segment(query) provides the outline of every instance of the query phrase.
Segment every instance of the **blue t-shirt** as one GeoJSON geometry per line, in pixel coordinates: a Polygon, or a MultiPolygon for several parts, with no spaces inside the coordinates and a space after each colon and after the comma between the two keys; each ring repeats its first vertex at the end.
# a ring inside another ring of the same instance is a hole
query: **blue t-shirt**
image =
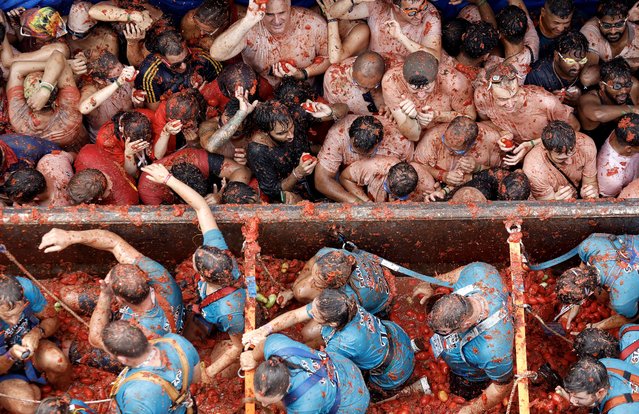
{"type": "MultiPolygon", "coordinates": [[[[634,393],[633,388],[628,381],[621,376],[615,373],[608,372],[610,386],[608,392],[598,407],[601,413],[604,406],[608,400],[617,396],[624,394],[634,393]]],[[[618,359],[605,358],[598,360],[607,368],[613,368],[622,370],[634,375],[639,375],[639,369],[633,365],[618,359]]],[[[629,403],[619,405],[608,412],[608,414],[635,414],[639,412],[639,402],[629,403]]]]}
{"type": "Polygon", "coordinates": [[[54,143],[41,138],[27,135],[17,134],[2,134],[0,138],[14,153],[18,159],[18,163],[12,166],[9,170],[14,170],[25,167],[35,167],[40,159],[44,156],[54,151],[60,151],[61,149],[58,145],[54,143]]]}
{"type": "Polygon", "coordinates": [[[35,326],[40,322],[34,315],[43,311],[47,305],[47,301],[38,288],[28,279],[21,277],[16,277],[16,279],[22,287],[24,300],[28,301],[28,305],[22,313],[20,318],[18,324],[11,326],[0,319],[0,330],[2,337],[2,341],[0,345],[0,355],[4,354],[15,344],[20,344],[24,336],[35,326]],[[6,337],[10,334],[10,338],[6,337]]]}
{"type": "MultiPolygon", "coordinates": [[[[382,373],[371,373],[369,380],[384,390],[391,390],[398,387],[408,380],[414,369],[414,355],[410,345],[410,339],[401,327],[390,321],[382,321],[358,305],[358,311],[354,318],[339,331],[327,325],[322,326],[321,333],[326,345],[326,351],[332,354],[337,353],[351,360],[362,370],[370,370],[379,366],[383,363],[389,348],[389,341],[392,341],[394,350],[392,361],[382,373]]],[[[311,312],[312,304],[307,304],[307,310],[308,316],[313,317],[311,312]]]]}
{"type": "MultiPolygon", "coordinates": [[[[498,382],[504,382],[510,379],[513,368],[513,352],[514,330],[512,318],[508,317],[466,343],[460,353],[459,342],[455,348],[443,350],[442,356],[452,372],[471,381],[481,381],[490,380],[498,382]]],[[[453,288],[456,291],[467,286],[474,284],[476,290],[465,296],[472,296],[477,295],[487,301],[490,315],[507,305],[508,293],[496,268],[486,263],[476,262],[465,266],[453,288]]],[[[460,334],[462,338],[470,332],[465,332],[460,334]]]]}
{"type": "MultiPolygon", "coordinates": [[[[244,311],[246,296],[246,291],[243,287],[232,293],[201,309],[202,316],[209,322],[215,325],[219,331],[226,332],[233,336],[244,332],[244,311]]],[[[207,231],[204,235],[203,245],[215,247],[221,250],[229,250],[222,233],[218,228],[207,231]]],[[[207,283],[201,280],[198,284],[198,291],[201,299],[204,300],[207,295],[207,283]]],[[[233,257],[233,266],[232,273],[234,280],[238,280],[241,276],[235,259],[233,257]]]]}
{"type": "Polygon", "coordinates": [[[97,413],[82,401],[75,399],[71,399],[69,406],[69,413],[74,414],[97,414],[97,413]]]}
{"type": "Polygon", "coordinates": [[[181,290],[174,279],[162,265],[155,261],[147,257],[141,257],[133,263],[147,274],[150,286],[154,289],[156,297],[154,307],[142,315],[136,315],[129,307],[125,306],[120,309],[123,320],[129,320],[135,318],[139,324],[143,326],[148,330],[162,336],[171,332],[170,322],[158,298],[159,295],[168,302],[177,331],[180,332],[183,326],[184,310],[181,290]]]}
{"type": "MultiPolygon", "coordinates": [[[[371,313],[375,314],[383,310],[387,304],[390,294],[390,288],[384,276],[383,269],[374,255],[365,251],[349,252],[346,250],[342,250],[345,255],[354,257],[356,260],[356,268],[352,273],[348,284],[338,289],[348,296],[353,298],[365,309],[371,313]]],[[[326,247],[319,250],[315,256],[318,259],[328,253],[340,249],[328,248],[326,247]]]]}
{"type": "MultiPolygon", "coordinates": [[[[619,342],[619,347],[622,354],[625,349],[639,342],[639,330],[634,330],[639,328],[639,324],[627,324],[622,326],[619,332],[620,339],[619,342]]],[[[634,365],[639,368],[639,349],[636,349],[624,358],[622,359],[626,362],[634,365]]]]}
{"type": "MultiPolygon", "coordinates": [[[[619,314],[627,318],[631,318],[637,315],[639,296],[639,275],[636,269],[626,272],[623,268],[623,263],[620,259],[616,247],[610,239],[608,234],[594,233],[580,244],[578,252],[580,259],[584,262],[596,267],[599,271],[599,284],[606,287],[609,291],[610,301],[610,307],[619,314]]],[[[629,249],[639,249],[639,236],[627,235],[620,235],[619,237],[629,249]]]]}
{"type": "MultiPolygon", "coordinates": [[[[175,409],[171,409],[172,401],[161,385],[146,380],[133,380],[122,385],[114,398],[121,414],[181,414],[186,412],[186,407],[180,406],[175,409]]],[[[125,378],[139,371],[156,374],[173,385],[176,390],[181,391],[184,379],[184,372],[178,352],[170,343],[162,341],[166,338],[175,340],[187,358],[189,366],[189,374],[187,379],[187,384],[191,385],[195,368],[201,362],[197,351],[191,343],[183,337],[175,334],[168,334],[153,345],[162,353],[162,359],[168,362],[161,367],[150,367],[144,366],[130,369],[126,374],[125,378]]]]}
{"type": "Polygon", "coordinates": [[[281,334],[274,334],[267,337],[264,347],[264,355],[266,360],[275,354],[300,369],[289,367],[290,381],[290,390],[293,391],[316,371],[320,368],[319,362],[310,358],[290,354],[285,348],[294,348],[309,352],[319,357],[329,358],[334,368],[334,374],[331,379],[324,378],[312,386],[297,400],[286,406],[287,413],[291,414],[302,413],[325,414],[329,412],[334,404],[337,393],[337,382],[339,382],[340,402],[338,413],[348,414],[353,413],[365,413],[370,399],[368,390],[360,371],[354,363],[336,353],[324,353],[314,350],[303,344],[293,340],[281,334]]]}

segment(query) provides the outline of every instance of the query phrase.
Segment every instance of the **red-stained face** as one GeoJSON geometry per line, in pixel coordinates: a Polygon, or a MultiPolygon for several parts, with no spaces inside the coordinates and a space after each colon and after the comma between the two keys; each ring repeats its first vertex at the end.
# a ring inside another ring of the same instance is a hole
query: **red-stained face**
{"type": "Polygon", "coordinates": [[[266,6],[266,13],[264,19],[262,21],[265,27],[271,34],[277,35],[284,34],[290,21],[290,13],[291,11],[290,0],[269,0],[266,6]]]}

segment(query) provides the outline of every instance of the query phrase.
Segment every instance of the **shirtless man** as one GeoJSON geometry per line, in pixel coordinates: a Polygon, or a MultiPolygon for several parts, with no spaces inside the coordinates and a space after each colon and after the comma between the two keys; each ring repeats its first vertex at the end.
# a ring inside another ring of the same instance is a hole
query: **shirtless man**
{"type": "Polygon", "coordinates": [[[511,134],[516,146],[509,147],[499,146],[503,151],[512,153],[504,159],[504,165],[517,165],[531,148],[540,143],[541,132],[549,121],[562,120],[569,123],[573,129],[579,130],[579,123],[573,114],[572,108],[562,104],[558,98],[552,94],[539,87],[526,85],[521,87],[517,81],[518,71],[513,65],[503,63],[488,70],[485,78],[479,79],[475,91],[475,102],[480,118],[491,122],[496,130],[503,136],[505,131],[511,134]],[[523,118],[527,122],[520,122],[523,118]]]}
{"type": "Polygon", "coordinates": [[[104,25],[96,26],[98,22],[89,16],[89,11],[93,4],[87,1],[77,1],[71,7],[67,21],[67,33],[66,38],[71,52],[71,56],[75,56],[79,53],[92,58],[103,51],[107,51],[118,57],[119,51],[118,38],[116,33],[110,28],[104,25]]]}
{"type": "Polygon", "coordinates": [[[372,158],[355,162],[342,171],[339,178],[342,186],[363,202],[411,201],[424,202],[435,189],[435,180],[424,166],[416,162],[409,163],[393,157],[377,156],[372,158]]]}
{"type": "Polygon", "coordinates": [[[425,0],[393,0],[392,3],[366,0],[338,0],[330,9],[330,15],[336,18],[352,20],[366,19],[370,28],[371,34],[369,50],[384,55],[392,55],[403,57],[420,50],[430,53],[439,59],[441,52],[441,21],[437,9],[429,2],[425,0]]]}
{"type": "Polygon", "coordinates": [[[466,117],[459,116],[447,124],[440,124],[428,131],[416,147],[414,158],[416,162],[421,163],[442,187],[447,187],[449,193],[455,188],[460,186],[471,179],[473,174],[489,168],[499,166],[501,161],[498,143],[500,134],[485,123],[478,123],[466,117]]]}
{"type": "Polygon", "coordinates": [[[616,58],[600,64],[600,75],[599,88],[591,91],[581,96],[577,109],[583,132],[589,135],[594,140],[599,148],[616,126],[617,120],[626,113],[639,113],[639,84],[631,74],[631,69],[626,61],[622,58],[616,58]]]}
{"type": "Polygon", "coordinates": [[[552,121],[543,130],[541,136],[542,145],[531,150],[525,158],[523,169],[531,184],[532,195],[538,200],[565,200],[578,197],[591,199],[600,197],[597,181],[596,154],[596,148],[591,138],[579,132],[575,133],[569,124],[562,121],[552,121]]]}
{"type": "Polygon", "coordinates": [[[58,51],[54,51],[47,61],[35,62],[22,61],[16,62],[12,65],[7,86],[7,94],[9,105],[9,113],[11,125],[19,133],[38,136],[58,144],[65,149],[77,151],[88,141],[88,134],[82,123],[82,115],[79,110],[80,94],[75,82],[71,69],[67,63],[63,54],[58,51]],[[54,107],[50,106],[53,102],[57,103],[54,107]]]}
{"type": "Polygon", "coordinates": [[[473,92],[467,83],[467,78],[439,64],[435,56],[423,51],[419,51],[409,55],[404,62],[403,66],[397,66],[387,71],[382,80],[382,88],[385,102],[396,122],[401,133],[408,139],[412,141],[418,141],[423,132],[439,123],[449,122],[460,114],[475,120],[476,113],[472,97],[473,92]]]}
{"type": "Polygon", "coordinates": [[[382,56],[374,52],[365,52],[356,57],[349,58],[338,64],[332,65],[328,68],[324,76],[324,97],[330,103],[342,103],[347,104],[351,112],[358,115],[370,115],[378,113],[384,103],[381,85],[385,69],[385,64],[382,56]]]}
{"type": "Polygon", "coordinates": [[[216,38],[210,50],[211,57],[220,61],[228,60],[241,53],[243,60],[247,63],[259,74],[265,77],[275,87],[284,76],[291,76],[297,79],[311,79],[324,73],[330,64],[328,57],[327,32],[327,23],[317,14],[307,9],[291,6],[290,0],[272,0],[265,4],[256,4],[254,0],[250,2],[245,16],[216,38]]]}
{"type": "Polygon", "coordinates": [[[318,155],[318,163],[315,169],[315,188],[329,198],[339,202],[358,203],[359,199],[343,188],[337,180],[339,170],[359,160],[371,158],[377,155],[394,156],[404,161],[412,160],[413,150],[413,144],[402,136],[393,122],[379,116],[364,116],[348,115],[331,128],[318,155]]]}

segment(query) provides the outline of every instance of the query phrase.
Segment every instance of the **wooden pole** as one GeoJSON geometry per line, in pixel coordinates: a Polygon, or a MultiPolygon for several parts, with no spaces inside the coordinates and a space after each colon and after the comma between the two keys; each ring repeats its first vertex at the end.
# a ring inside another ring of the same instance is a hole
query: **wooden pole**
{"type": "MultiPolygon", "coordinates": [[[[259,221],[257,217],[252,217],[242,228],[242,232],[245,239],[244,250],[244,272],[245,284],[247,288],[247,295],[245,305],[245,332],[253,331],[256,327],[256,317],[255,313],[256,307],[257,286],[255,277],[256,273],[256,261],[261,249],[257,241],[259,233],[258,225],[259,221]]],[[[254,386],[253,382],[254,376],[254,371],[245,372],[245,414],[255,414],[254,386]]]]}
{"type": "MultiPolygon", "coordinates": [[[[514,222],[506,222],[506,228],[510,234],[508,241],[510,252],[510,266],[512,282],[512,295],[515,308],[515,338],[516,372],[519,377],[525,376],[528,370],[527,364],[526,337],[524,298],[524,270],[522,266],[521,245],[521,220],[514,222]]],[[[517,384],[518,390],[519,414],[530,414],[529,399],[528,378],[522,378],[517,384]]]]}

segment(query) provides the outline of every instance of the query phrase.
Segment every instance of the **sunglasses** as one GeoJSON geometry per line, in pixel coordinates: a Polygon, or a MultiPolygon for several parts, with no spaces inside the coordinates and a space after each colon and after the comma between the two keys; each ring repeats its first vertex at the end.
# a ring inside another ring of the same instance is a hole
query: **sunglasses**
{"type": "Polygon", "coordinates": [[[90,31],[82,32],[76,32],[71,29],[67,26],[67,33],[74,37],[78,39],[83,39],[87,37],[89,35],[90,31]]]}
{"type": "Polygon", "coordinates": [[[398,5],[394,5],[399,9],[405,14],[410,17],[413,17],[427,8],[428,4],[427,2],[423,2],[425,3],[419,8],[402,8],[398,5]]]}
{"type": "Polygon", "coordinates": [[[583,58],[579,60],[577,60],[573,58],[565,58],[562,54],[558,52],[559,57],[567,64],[570,65],[576,65],[574,64],[584,65],[588,62],[588,58],[586,57],[583,58]]]}
{"type": "Polygon", "coordinates": [[[631,88],[633,84],[632,80],[630,80],[624,83],[615,83],[611,85],[609,83],[601,81],[603,82],[600,82],[611,88],[614,90],[620,90],[626,88],[631,88]]]}
{"type": "Polygon", "coordinates": [[[432,83],[430,81],[423,84],[419,85],[408,83],[409,87],[414,90],[419,90],[423,89],[427,87],[432,83]]]}
{"type": "Polygon", "coordinates": [[[165,58],[160,58],[163,62],[170,70],[175,71],[180,69],[182,65],[183,64],[188,65],[193,56],[191,54],[189,49],[187,47],[188,53],[186,56],[182,61],[173,63],[168,62],[165,58]]]}
{"type": "Polygon", "coordinates": [[[396,195],[391,192],[388,186],[387,180],[386,179],[383,183],[383,187],[386,192],[392,197],[401,201],[405,201],[409,199],[410,194],[409,194],[402,196],[401,197],[396,195]]]}
{"type": "Polygon", "coordinates": [[[465,149],[461,150],[457,150],[450,147],[446,144],[445,139],[445,134],[442,134],[441,139],[441,141],[444,147],[449,151],[457,155],[465,155],[473,146],[475,142],[475,141],[471,142],[465,149]]]}
{"type": "Polygon", "coordinates": [[[362,95],[362,96],[364,100],[368,105],[367,106],[367,110],[371,113],[377,113],[378,109],[376,105],[372,96],[372,95],[370,91],[363,94],[362,95]]]}
{"type": "Polygon", "coordinates": [[[19,32],[22,37],[28,37],[41,38],[53,37],[57,38],[65,35],[69,32],[67,26],[63,25],[60,32],[54,35],[50,35],[47,33],[37,33],[33,31],[29,28],[24,26],[20,26],[19,32]]]}
{"type": "Polygon", "coordinates": [[[616,28],[620,28],[624,27],[627,21],[627,18],[623,20],[613,23],[608,23],[602,22],[599,19],[599,23],[602,29],[610,30],[611,29],[616,28]]]}

